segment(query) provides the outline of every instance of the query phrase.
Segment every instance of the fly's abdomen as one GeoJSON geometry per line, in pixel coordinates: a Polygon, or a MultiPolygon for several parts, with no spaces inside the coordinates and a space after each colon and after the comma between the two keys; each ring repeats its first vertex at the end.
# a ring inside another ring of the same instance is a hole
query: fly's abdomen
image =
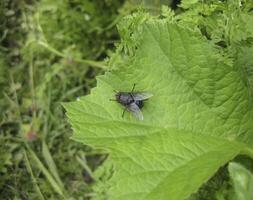
{"type": "Polygon", "coordinates": [[[144,102],[142,101],[135,101],[135,103],[140,109],[144,106],[144,102]]]}

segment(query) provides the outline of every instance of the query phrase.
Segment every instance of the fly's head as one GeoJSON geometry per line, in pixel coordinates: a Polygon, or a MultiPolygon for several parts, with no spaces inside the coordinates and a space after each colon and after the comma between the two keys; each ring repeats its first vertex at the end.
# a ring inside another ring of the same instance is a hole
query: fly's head
{"type": "Polygon", "coordinates": [[[130,104],[134,102],[134,98],[133,100],[131,93],[125,92],[119,92],[117,93],[116,93],[115,97],[117,102],[125,106],[130,104]]]}

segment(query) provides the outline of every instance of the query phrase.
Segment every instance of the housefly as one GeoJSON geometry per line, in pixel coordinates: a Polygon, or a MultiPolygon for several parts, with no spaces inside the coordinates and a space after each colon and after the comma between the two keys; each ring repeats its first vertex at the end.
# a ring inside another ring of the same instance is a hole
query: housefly
{"type": "Polygon", "coordinates": [[[144,105],[144,101],[148,99],[153,96],[151,93],[143,92],[134,92],[135,86],[137,84],[134,84],[132,89],[131,92],[117,92],[116,90],[115,98],[117,99],[110,99],[116,101],[125,107],[124,112],[123,110],[122,117],[123,117],[126,110],[127,110],[134,115],[137,119],[142,120],[144,119],[142,114],[141,109],[144,105]]]}

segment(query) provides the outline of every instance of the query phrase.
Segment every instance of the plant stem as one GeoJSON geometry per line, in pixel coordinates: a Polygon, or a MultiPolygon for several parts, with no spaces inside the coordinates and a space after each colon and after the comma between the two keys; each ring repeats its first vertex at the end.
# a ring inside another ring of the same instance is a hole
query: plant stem
{"type": "Polygon", "coordinates": [[[51,175],[40,160],[39,159],[33,150],[27,145],[26,146],[27,148],[29,153],[32,158],[34,162],[37,166],[42,172],[56,192],[61,195],[63,199],[66,199],[66,197],[65,197],[61,187],[59,185],[51,175]]]}
{"type": "Polygon", "coordinates": [[[33,53],[30,49],[30,55],[29,68],[30,84],[31,93],[32,103],[32,115],[34,121],[36,117],[36,99],[34,85],[34,75],[33,60],[33,53]]]}
{"type": "MultiPolygon", "coordinates": [[[[94,67],[100,68],[105,70],[106,69],[108,68],[104,65],[104,62],[90,60],[84,59],[80,59],[74,58],[74,61],[84,64],[90,65],[94,67]]],[[[56,55],[57,55],[63,58],[69,58],[66,55],[56,49],[52,47],[46,43],[42,41],[39,41],[38,44],[42,46],[48,50],[56,55]]]]}
{"type": "Polygon", "coordinates": [[[42,193],[41,192],[36,180],[33,173],[30,163],[25,150],[23,152],[24,156],[27,169],[30,174],[36,190],[40,199],[42,200],[46,200],[45,199],[42,193]]]}

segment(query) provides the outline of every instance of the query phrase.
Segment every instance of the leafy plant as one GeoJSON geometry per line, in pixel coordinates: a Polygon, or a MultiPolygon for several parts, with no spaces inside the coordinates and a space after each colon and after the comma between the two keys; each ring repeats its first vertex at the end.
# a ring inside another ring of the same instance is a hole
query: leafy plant
{"type": "MultiPolygon", "coordinates": [[[[245,69],[252,71],[252,66],[248,52],[252,52],[252,31],[244,31],[243,35],[235,29],[239,19],[239,24],[247,30],[240,20],[247,19],[252,20],[251,4],[233,4],[237,9],[231,10],[229,2],[208,3],[193,1],[194,8],[176,15],[169,9],[164,9],[163,15],[158,17],[152,17],[145,13],[138,13],[127,17],[119,26],[122,41],[116,52],[111,58],[110,66],[112,70],[104,75],[97,77],[97,87],[93,89],[90,95],[75,102],[64,104],[74,132],[73,139],[99,149],[103,149],[110,154],[105,168],[113,171],[112,176],[98,183],[98,198],[105,197],[112,199],[146,199],[165,199],[176,200],[185,199],[198,190],[200,186],[213,176],[216,171],[238,155],[242,154],[253,157],[253,139],[252,135],[253,125],[251,74],[245,73],[245,69]],[[123,91],[130,91],[134,83],[137,83],[137,90],[150,92],[155,95],[143,107],[144,121],[138,121],[129,114],[121,118],[122,108],[119,104],[109,101],[114,95],[114,90],[123,91]],[[224,24],[229,18],[229,24],[223,29],[219,29],[217,33],[212,34],[216,26],[211,23],[224,24]],[[195,19],[188,18],[195,13],[195,19]],[[199,11],[207,11],[206,15],[199,11]]],[[[190,8],[189,4],[182,4],[185,9],[190,8]]]]}

